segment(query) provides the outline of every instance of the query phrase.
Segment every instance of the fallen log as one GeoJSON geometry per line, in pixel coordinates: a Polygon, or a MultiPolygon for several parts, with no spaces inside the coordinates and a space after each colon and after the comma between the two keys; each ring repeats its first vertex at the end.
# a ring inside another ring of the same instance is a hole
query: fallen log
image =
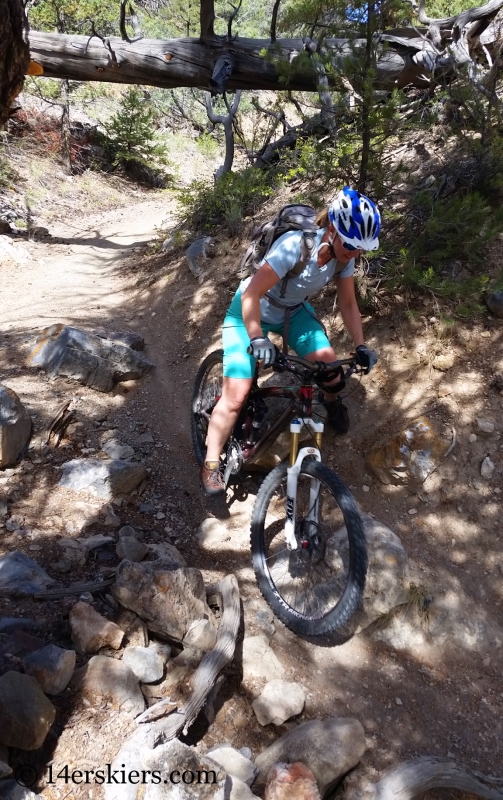
{"type": "Polygon", "coordinates": [[[353,773],[354,778],[349,789],[344,795],[344,800],[412,800],[423,796],[425,792],[435,789],[453,789],[470,793],[487,800],[503,800],[503,778],[484,775],[452,760],[433,757],[424,757],[402,763],[385,771],[380,780],[375,785],[368,782],[358,782],[358,772],[353,773]]]}
{"type": "MultiPolygon", "coordinates": [[[[221,596],[223,611],[217,634],[217,641],[213,650],[205,654],[192,678],[193,693],[183,708],[170,714],[166,721],[157,725],[158,737],[156,744],[165,743],[176,737],[182,729],[185,734],[198,715],[220,672],[233,658],[240,619],[240,600],[237,580],[234,575],[228,575],[216,585],[207,588],[207,594],[221,596]]],[[[135,719],[138,724],[152,722],[168,713],[168,704],[164,698],[135,719]]]]}

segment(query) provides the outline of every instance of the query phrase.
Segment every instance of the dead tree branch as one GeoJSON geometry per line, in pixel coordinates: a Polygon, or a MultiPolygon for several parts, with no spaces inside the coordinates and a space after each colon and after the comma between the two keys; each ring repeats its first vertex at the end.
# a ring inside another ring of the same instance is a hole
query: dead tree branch
{"type": "Polygon", "coordinates": [[[128,0],[121,0],[120,9],[120,31],[122,39],[130,44],[143,38],[143,36],[138,18],[131,4],[129,6],[129,14],[126,16],[126,7],[128,0]],[[132,25],[135,35],[133,39],[129,38],[126,28],[128,22],[132,25]]]}
{"type": "Polygon", "coordinates": [[[234,144],[233,121],[237,111],[241,97],[241,90],[237,90],[232,106],[230,106],[224,94],[224,99],[228,111],[228,115],[217,115],[214,111],[211,102],[211,95],[208,91],[205,94],[206,108],[209,120],[214,124],[222,124],[224,128],[226,148],[224,164],[218,168],[215,175],[215,179],[231,170],[234,157],[234,144]]]}
{"type": "Polygon", "coordinates": [[[272,13],[270,36],[271,44],[274,44],[276,41],[276,30],[277,18],[280,4],[281,0],[275,0],[272,13]]]}

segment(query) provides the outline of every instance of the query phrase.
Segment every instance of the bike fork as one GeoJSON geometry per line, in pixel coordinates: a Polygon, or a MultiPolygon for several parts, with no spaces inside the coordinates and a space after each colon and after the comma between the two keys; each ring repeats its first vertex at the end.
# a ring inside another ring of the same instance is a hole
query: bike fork
{"type": "MultiPolygon", "coordinates": [[[[288,549],[298,549],[298,544],[295,533],[295,528],[297,493],[298,480],[303,461],[308,456],[321,463],[321,454],[319,449],[324,428],[323,422],[316,422],[309,418],[300,420],[293,420],[290,425],[291,441],[291,462],[287,472],[287,488],[285,534],[288,549]],[[318,447],[305,447],[298,450],[299,437],[302,425],[306,425],[313,432],[318,447]]],[[[309,496],[309,510],[305,520],[314,524],[308,527],[308,533],[312,534],[312,529],[317,527],[318,519],[320,483],[312,477],[309,496]]]]}

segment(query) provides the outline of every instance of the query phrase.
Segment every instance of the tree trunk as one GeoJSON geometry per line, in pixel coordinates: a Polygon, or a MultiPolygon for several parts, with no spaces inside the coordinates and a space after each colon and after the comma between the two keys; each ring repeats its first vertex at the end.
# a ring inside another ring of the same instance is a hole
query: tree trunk
{"type": "MultiPolygon", "coordinates": [[[[287,86],[280,79],[280,72],[275,68],[272,56],[277,56],[277,50],[271,47],[269,40],[238,39],[228,42],[221,38],[205,43],[193,38],[154,40],[145,39],[129,44],[116,37],[109,37],[110,48],[114,55],[97,38],[30,31],[30,45],[32,58],[42,66],[46,77],[67,78],[72,80],[112,82],[127,84],[139,84],[170,88],[183,86],[209,89],[214,66],[219,57],[228,53],[233,59],[235,65],[226,87],[227,91],[258,89],[317,91],[319,78],[313,66],[299,70],[293,69],[287,86]],[[271,49],[271,59],[262,54],[271,49]]],[[[392,36],[385,38],[389,49],[382,52],[376,66],[376,86],[383,88],[397,88],[411,83],[427,87],[424,64],[414,64],[412,57],[415,51],[424,49],[426,43],[413,31],[409,31],[414,42],[409,52],[393,50],[392,36]]],[[[342,70],[346,59],[354,57],[355,43],[342,39],[328,39],[323,44],[342,70]]],[[[295,55],[303,50],[304,44],[301,39],[284,39],[276,41],[285,58],[295,63],[295,55]]],[[[366,40],[358,40],[364,48],[366,40]]]]}
{"type": "Polygon", "coordinates": [[[2,0],[0,14],[0,128],[5,123],[9,115],[9,110],[12,102],[22,89],[24,82],[24,76],[27,72],[30,58],[28,45],[24,38],[23,31],[26,21],[24,7],[21,0],[2,0]]]}

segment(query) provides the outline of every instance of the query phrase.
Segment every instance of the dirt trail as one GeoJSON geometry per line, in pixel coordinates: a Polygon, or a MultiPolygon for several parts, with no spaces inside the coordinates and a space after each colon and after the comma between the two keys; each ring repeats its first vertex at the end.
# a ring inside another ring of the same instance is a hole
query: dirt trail
{"type": "MultiPolygon", "coordinates": [[[[219,328],[223,309],[236,285],[234,274],[222,272],[200,287],[181,261],[163,259],[159,273],[146,274],[140,255],[170,211],[168,201],[160,197],[78,220],[77,215],[51,228],[52,241],[16,244],[16,258],[0,266],[0,334],[8,334],[0,374],[44,420],[58,397],[77,396],[95,408],[107,409],[120,432],[151,430],[158,446],[153,461],[148,498],[158,510],[175,503],[186,524],[177,542],[191,564],[200,568],[211,581],[230,571],[237,573],[244,602],[259,595],[249,561],[248,524],[256,486],[249,484],[247,497],[233,498],[225,509],[214,507],[200,493],[188,432],[190,388],[197,366],[204,354],[219,344],[219,328]],[[27,342],[37,330],[55,322],[114,329],[131,328],[145,335],[148,356],[158,365],[154,374],[137,385],[121,387],[111,396],[101,396],[62,381],[52,385],[20,367],[27,342]],[[201,521],[209,515],[222,517],[230,533],[218,547],[206,552],[198,548],[193,535],[201,521]]],[[[501,655],[466,650],[462,674],[454,675],[448,651],[435,660],[433,650],[397,651],[362,634],[342,646],[302,641],[277,623],[271,646],[285,668],[285,679],[303,683],[309,697],[301,721],[326,715],[358,717],[366,729],[368,750],[365,759],[371,772],[415,755],[453,755],[480,771],[501,773],[503,734],[502,730],[501,655]]],[[[446,544],[455,530],[460,532],[466,520],[454,485],[470,475],[471,461],[461,459],[451,476],[452,503],[438,510],[398,487],[379,487],[365,471],[364,456],[379,419],[382,431],[436,403],[442,374],[431,376],[431,367],[419,360],[422,373],[411,362],[403,341],[415,333],[402,319],[390,337],[388,320],[371,325],[369,341],[383,354],[380,367],[352,397],[353,430],[342,448],[335,443],[328,450],[365,510],[371,511],[400,535],[409,555],[417,560],[429,585],[440,586],[443,580],[483,599],[469,569],[463,572],[464,558],[454,570],[446,544]],[[406,512],[419,506],[415,520],[406,512]]],[[[230,692],[204,742],[206,747],[225,741],[252,748],[255,755],[296,721],[274,730],[259,727],[250,706],[252,697],[234,682],[235,693],[230,692]]],[[[496,551],[496,517],[482,514],[472,521],[465,552],[485,534],[492,537],[489,555],[496,551]]],[[[462,391],[454,392],[459,424],[467,426],[476,409],[484,408],[487,396],[481,383],[480,395],[464,398],[462,391]]],[[[476,576],[484,574],[485,598],[494,608],[501,602],[500,583],[488,560],[480,559],[476,576]]],[[[336,324],[332,329],[341,352],[348,348],[336,324]]],[[[165,522],[148,521],[162,539],[165,522]]],[[[469,429],[458,431],[463,449],[467,447],[469,429]]],[[[121,522],[135,524],[134,508],[121,522]]],[[[420,330],[417,351],[426,344],[420,330]]],[[[430,793],[424,797],[444,797],[448,795],[430,793]]],[[[110,738],[105,751],[117,742],[110,738]]]]}

